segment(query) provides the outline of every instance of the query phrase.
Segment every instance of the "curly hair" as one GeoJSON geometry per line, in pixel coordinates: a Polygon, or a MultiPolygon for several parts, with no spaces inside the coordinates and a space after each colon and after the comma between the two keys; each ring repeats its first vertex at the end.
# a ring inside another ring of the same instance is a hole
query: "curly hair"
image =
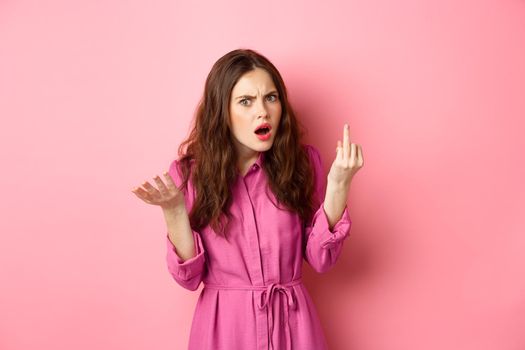
{"type": "Polygon", "coordinates": [[[192,228],[198,230],[208,225],[219,235],[226,236],[225,229],[231,216],[230,208],[232,201],[232,187],[237,175],[236,169],[237,153],[233,143],[233,136],[230,130],[229,105],[233,88],[242,75],[257,68],[262,68],[270,74],[280,96],[282,107],[282,114],[272,147],[265,152],[263,166],[271,190],[279,203],[284,205],[286,209],[296,212],[304,223],[310,220],[318,203],[315,194],[313,168],[306,149],[301,143],[301,139],[305,133],[304,128],[296,118],[288,99],[285,84],[278,70],[266,57],[251,49],[236,49],[226,54],[216,61],[206,79],[203,95],[199,102],[194,116],[193,127],[187,139],[181,143],[178,150],[180,167],[183,181],[180,187],[186,187],[190,175],[196,195],[189,217],[192,228]]]}

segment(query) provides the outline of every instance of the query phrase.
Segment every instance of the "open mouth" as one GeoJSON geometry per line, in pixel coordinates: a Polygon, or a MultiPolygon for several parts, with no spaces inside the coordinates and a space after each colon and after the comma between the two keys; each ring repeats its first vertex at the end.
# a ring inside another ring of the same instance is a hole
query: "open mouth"
{"type": "Polygon", "coordinates": [[[266,135],[268,132],[269,134],[270,128],[266,127],[262,127],[255,131],[256,134],[261,135],[266,135]]]}
{"type": "Polygon", "coordinates": [[[272,129],[270,124],[266,122],[264,122],[256,127],[256,130],[254,131],[257,135],[262,136],[267,135],[271,130],[272,129]]]}

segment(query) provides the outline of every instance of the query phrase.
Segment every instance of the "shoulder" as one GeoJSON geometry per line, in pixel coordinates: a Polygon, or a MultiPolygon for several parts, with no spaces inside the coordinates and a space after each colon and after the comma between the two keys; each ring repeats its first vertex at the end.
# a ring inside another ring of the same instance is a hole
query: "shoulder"
{"type": "Polygon", "coordinates": [[[318,200],[324,197],[325,179],[323,163],[320,152],[317,147],[309,144],[303,145],[308,155],[311,164],[314,181],[314,186],[316,195],[318,200]]]}
{"type": "Polygon", "coordinates": [[[318,168],[318,167],[322,166],[322,162],[320,152],[316,147],[310,144],[302,144],[303,148],[308,156],[310,161],[314,167],[318,168]]]}
{"type": "Polygon", "coordinates": [[[181,159],[175,159],[171,161],[168,172],[176,186],[184,193],[186,202],[187,208],[191,208],[193,202],[195,197],[195,189],[193,185],[192,176],[192,172],[194,165],[195,160],[193,159],[188,160],[189,164],[189,172],[188,179],[184,187],[183,185],[184,180],[183,163],[181,159]]]}
{"type": "MultiPolygon", "coordinates": [[[[179,157],[179,159],[175,159],[171,161],[168,172],[171,176],[178,187],[182,184],[183,178],[183,166],[182,161],[179,157]]],[[[190,173],[194,166],[195,159],[191,159],[189,160],[188,160],[190,167],[189,166],[190,173]]]]}

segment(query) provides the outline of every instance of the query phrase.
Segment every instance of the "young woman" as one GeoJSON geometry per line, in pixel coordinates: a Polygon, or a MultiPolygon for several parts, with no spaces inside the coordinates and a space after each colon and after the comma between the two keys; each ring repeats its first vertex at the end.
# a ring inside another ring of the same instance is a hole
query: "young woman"
{"type": "Polygon", "coordinates": [[[303,258],[319,273],[327,271],[336,263],[352,225],[346,201],[352,177],[364,165],[361,146],[350,143],[348,125],[344,126],[342,143],[338,140],[335,158],[326,179],[319,152],[314,146],[301,144],[302,131],[287,98],[285,85],[279,72],[269,60],[254,50],[240,49],[227,53],[214,64],[206,80],[203,98],[199,103],[191,135],[178,147],[179,159],[173,160],[162,181],[159,175],[154,178],[157,188],[147,182],[132,190],[144,202],[161,207],[167,224],[167,269],[179,285],[192,291],[203,285],[194,313],[189,342],[189,350],[262,350],[272,349],[319,350],[326,349],[327,345],[315,307],[301,279],[303,258]]]}

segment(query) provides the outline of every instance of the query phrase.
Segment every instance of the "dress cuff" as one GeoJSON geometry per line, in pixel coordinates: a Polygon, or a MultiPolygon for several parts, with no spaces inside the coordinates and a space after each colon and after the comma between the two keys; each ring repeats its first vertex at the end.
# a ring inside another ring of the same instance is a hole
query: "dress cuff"
{"type": "Polygon", "coordinates": [[[176,248],[169,238],[169,234],[166,234],[167,254],[168,265],[172,273],[176,273],[179,278],[183,280],[187,280],[201,273],[204,266],[204,251],[201,238],[199,234],[192,230],[193,236],[194,237],[195,251],[196,255],[184,261],[178,254],[176,248]]]}
{"type": "Polygon", "coordinates": [[[323,202],[316,213],[314,218],[317,222],[320,234],[319,241],[321,247],[326,249],[331,248],[335,246],[348,237],[351,227],[352,222],[350,218],[349,213],[348,207],[346,204],[340,219],[335,224],[331,231],[329,228],[329,224],[328,219],[324,210],[323,202]]]}

